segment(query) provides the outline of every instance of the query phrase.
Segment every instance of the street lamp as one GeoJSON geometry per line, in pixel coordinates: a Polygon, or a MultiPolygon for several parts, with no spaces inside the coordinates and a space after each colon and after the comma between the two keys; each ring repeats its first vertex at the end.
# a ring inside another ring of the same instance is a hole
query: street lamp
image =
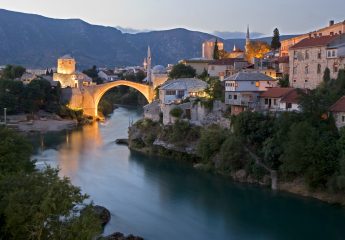
{"type": "Polygon", "coordinates": [[[7,108],[4,108],[4,123],[6,126],[7,118],[7,108]]]}

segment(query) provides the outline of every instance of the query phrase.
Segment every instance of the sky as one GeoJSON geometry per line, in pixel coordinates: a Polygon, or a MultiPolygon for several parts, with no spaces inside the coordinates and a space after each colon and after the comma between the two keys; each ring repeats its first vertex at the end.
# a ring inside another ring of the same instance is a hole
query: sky
{"type": "Polygon", "coordinates": [[[251,31],[270,35],[276,26],[282,34],[294,34],[307,32],[328,25],[329,20],[341,21],[345,20],[345,0],[219,0],[215,1],[207,0],[87,0],[0,0],[0,8],[22,12],[33,13],[54,18],[79,18],[92,24],[126,28],[138,30],[160,30],[181,27],[194,30],[212,33],[216,31],[221,32],[245,32],[248,23],[251,31]]]}

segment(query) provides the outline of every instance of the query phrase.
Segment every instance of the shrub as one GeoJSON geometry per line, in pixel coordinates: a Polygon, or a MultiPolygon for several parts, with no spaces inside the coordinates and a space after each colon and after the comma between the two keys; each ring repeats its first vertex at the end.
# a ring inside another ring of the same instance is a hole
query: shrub
{"type": "Polygon", "coordinates": [[[183,110],[181,108],[177,107],[175,108],[173,108],[170,112],[170,114],[172,117],[179,118],[182,116],[183,112],[183,110]]]}

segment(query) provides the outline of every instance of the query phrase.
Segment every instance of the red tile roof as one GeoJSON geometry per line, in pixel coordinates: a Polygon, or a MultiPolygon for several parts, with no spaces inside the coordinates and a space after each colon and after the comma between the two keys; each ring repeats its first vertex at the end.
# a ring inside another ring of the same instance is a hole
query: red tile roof
{"type": "Polygon", "coordinates": [[[208,64],[210,65],[234,65],[235,62],[246,62],[245,60],[238,58],[224,58],[226,59],[213,60],[213,61],[208,64]]]}
{"type": "Polygon", "coordinates": [[[328,35],[330,36],[313,37],[304,39],[293,46],[290,49],[306,48],[311,47],[325,46],[331,42],[335,39],[339,37],[341,35],[332,35],[334,36],[328,35]]]}
{"type": "Polygon", "coordinates": [[[295,90],[291,91],[287,94],[281,99],[281,102],[290,103],[299,103],[299,99],[301,95],[299,91],[297,90],[299,89],[293,89],[295,90]]]}
{"type": "Polygon", "coordinates": [[[262,98],[281,98],[285,96],[296,89],[292,88],[288,88],[272,87],[273,88],[268,88],[267,91],[263,92],[261,95],[262,98]]]}
{"type": "Polygon", "coordinates": [[[330,107],[330,111],[333,112],[345,112],[345,96],[344,96],[340,98],[335,104],[330,107]]]}

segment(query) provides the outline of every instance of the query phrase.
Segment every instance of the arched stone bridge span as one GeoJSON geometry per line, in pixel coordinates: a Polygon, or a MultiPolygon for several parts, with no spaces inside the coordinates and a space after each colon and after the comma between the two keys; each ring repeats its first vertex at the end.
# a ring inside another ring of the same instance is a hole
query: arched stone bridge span
{"type": "Polygon", "coordinates": [[[90,86],[84,86],[80,88],[72,88],[72,91],[68,100],[68,107],[76,109],[83,109],[84,115],[95,117],[98,117],[98,105],[103,95],[109,90],[116,87],[121,86],[127,86],[133,88],[137,90],[144,95],[148,102],[151,103],[154,98],[154,90],[152,86],[134,82],[125,80],[120,80],[112,82],[98,85],[90,86]]]}

